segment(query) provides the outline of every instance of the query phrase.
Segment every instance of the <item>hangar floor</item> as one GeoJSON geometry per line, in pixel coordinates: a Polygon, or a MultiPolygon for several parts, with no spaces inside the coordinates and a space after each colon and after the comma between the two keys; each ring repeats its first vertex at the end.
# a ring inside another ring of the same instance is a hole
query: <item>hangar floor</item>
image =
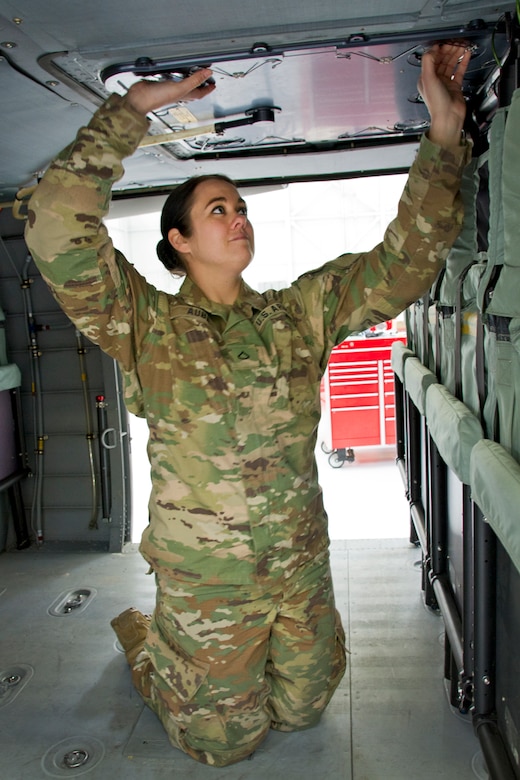
{"type": "Polygon", "coordinates": [[[333,570],[338,608],[342,614],[350,653],[347,673],[320,725],[309,731],[288,735],[272,732],[251,760],[223,769],[201,766],[170,746],[161,725],[133,690],[127,666],[108,621],[131,604],[147,613],[153,608],[154,582],[134,544],[120,554],[55,552],[44,547],[0,555],[0,612],[2,624],[0,655],[0,776],[5,780],[40,780],[44,777],[141,780],[173,778],[243,780],[302,780],[315,777],[331,780],[461,780],[488,777],[471,723],[450,708],[443,684],[443,619],[423,606],[420,586],[419,551],[407,541],[407,515],[400,479],[391,451],[358,451],[355,462],[333,470],[320,455],[320,469],[331,525],[333,570]],[[83,590],[92,596],[86,608],[63,615],[51,614],[62,593],[83,590]],[[15,690],[5,682],[13,672],[23,678],[15,690]]]}

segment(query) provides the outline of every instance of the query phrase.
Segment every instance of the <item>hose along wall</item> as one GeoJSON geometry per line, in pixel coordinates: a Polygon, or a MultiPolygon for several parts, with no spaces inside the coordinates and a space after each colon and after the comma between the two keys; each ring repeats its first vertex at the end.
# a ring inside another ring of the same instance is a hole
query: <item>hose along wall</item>
{"type": "MultiPolygon", "coordinates": [[[[31,392],[34,426],[34,450],[35,454],[34,485],[31,506],[30,523],[37,545],[41,545],[44,540],[45,524],[42,499],[43,493],[45,443],[47,439],[45,432],[44,413],[40,357],[42,353],[38,344],[37,333],[39,329],[36,323],[31,293],[31,280],[29,276],[29,268],[33,258],[27,255],[21,275],[16,269],[14,261],[10,259],[21,285],[24,308],[27,341],[31,356],[30,365],[31,392]]],[[[86,350],[83,344],[81,334],[76,329],[75,333],[80,369],[80,375],[86,425],[86,435],[91,491],[91,514],[89,524],[89,529],[97,529],[97,511],[98,491],[93,446],[94,435],[92,424],[92,417],[89,401],[89,386],[85,358],[86,350]]],[[[72,327],[68,323],[65,328],[72,327]]]]}
{"type": "Polygon", "coordinates": [[[27,254],[20,277],[24,308],[27,342],[30,353],[31,393],[34,427],[34,447],[35,459],[33,476],[34,480],[33,495],[31,507],[30,524],[38,545],[42,545],[44,527],[42,505],[42,499],[44,468],[44,451],[45,439],[40,357],[41,353],[38,346],[36,325],[34,317],[30,287],[29,266],[32,260],[31,256],[27,254]]]}
{"type": "MultiPolygon", "coordinates": [[[[22,293],[22,302],[24,313],[24,322],[27,346],[30,352],[30,362],[31,396],[32,402],[34,426],[34,450],[36,457],[33,471],[34,483],[30,520],[31,529],[38,545],[43,542],[43,524],[42,501],[44,444],[45,440],[43,416],[43,408],[41,386],[41,375],[39,359],[41,355],[36,336],[37,331],[34,316],[30,291],[29,266],[32,258],[28,255],[25,259],[22,271],[19,271],[6,245],[2,240],[3,248],[20,286],[22,293]]],[[[28,458],[24,447],[22,455],[24,461],[28,458]]]]}
{"type": "Polygon", "coordinates": [[[79,359],[82,391],[84,406],[86,425],[87,430],[86,435],[90,473],[90,479],[92,502],[91,516],[89,523],[89,529],[98,529],[97,517],[98,495],[98,490],[94,457],[93,448],[93,441],[95,436],[92,425],[92,417],[89,400],[90,395],[88,377],[85,358],[86,350],[83,344],[81,333],[76,329],[75,331],[77,347],[77,351],[79,359]]]}

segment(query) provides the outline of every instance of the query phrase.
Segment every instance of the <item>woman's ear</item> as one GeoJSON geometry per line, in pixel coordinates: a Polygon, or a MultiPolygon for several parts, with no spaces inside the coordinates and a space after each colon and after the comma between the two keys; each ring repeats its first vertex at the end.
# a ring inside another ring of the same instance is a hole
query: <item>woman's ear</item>
{"type": "Polygon", "coordinates": [[[167,237],[169,242],[176,251],[180,254],[185,254],[189,252],[189,242],[180,232],[177,228],[171,228],[168,232],[167,237]]]}

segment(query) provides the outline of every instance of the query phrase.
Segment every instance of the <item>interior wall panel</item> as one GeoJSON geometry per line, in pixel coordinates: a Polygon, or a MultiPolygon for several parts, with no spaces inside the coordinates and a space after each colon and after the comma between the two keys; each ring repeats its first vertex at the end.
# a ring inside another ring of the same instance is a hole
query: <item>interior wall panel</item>
{"type": "MultiPolygon", "coordinates": [[[[43,544],[110,549],[119,549],[129,533],[128,524],[130,502],[126,472],[128,468],[128,435],[121,434],[121,426],[126,431],[126,415],[121,405],[117,373],[112,362],[93,344],[80,335],[56,303],[32,261],[27,263],[28,252],[23,237],[24,221],[13,219],[9,210],[2,210],[0,216],[0,305],[4,313],[8,360],[19,366],[22,376],[19,429],[26,446],[20,457],[29,474],[20,484],[26,520],[33,545],[42,531],[43,544]],[[116,475],[109,488],[111,499],[110,513],[106,519],[101,502],[101,476],[96,398],[99,394],[112,399],[108,413],[110,426],[115,428],[109,444],[117,443],[108,452],[110,476],[116,475]]],[[[8,544],[16,544],[9,517],[8,544]]]]}

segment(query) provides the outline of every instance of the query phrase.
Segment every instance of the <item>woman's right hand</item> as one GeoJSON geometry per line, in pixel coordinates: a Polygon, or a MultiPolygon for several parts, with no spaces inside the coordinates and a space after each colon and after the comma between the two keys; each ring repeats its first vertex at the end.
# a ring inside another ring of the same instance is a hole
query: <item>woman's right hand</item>
{"type": "Polygon", "coordinates": [[[435,44],[423,55],[421,75],[418,84],[419,91],[430,113],[431,123],[428,135],[433,142],[447,148],[459,146],[466,112],[466,104],[462,89],[463,81],[471,56],[468,46],[462,43],[445,43],[435,44]]]}
{"type": "Polygon", "coordinates": [[[150,81],[144,80],[134,83],[129,89],[125,97],[126,102],[137,112],[144,115],[159,108],[181,101],[188,101],[202,98],[209,94],[216,88],[213,82],[205,84],[212,75],[212,71],[208,68],[202,68],[181,81],[150,81]]]}

